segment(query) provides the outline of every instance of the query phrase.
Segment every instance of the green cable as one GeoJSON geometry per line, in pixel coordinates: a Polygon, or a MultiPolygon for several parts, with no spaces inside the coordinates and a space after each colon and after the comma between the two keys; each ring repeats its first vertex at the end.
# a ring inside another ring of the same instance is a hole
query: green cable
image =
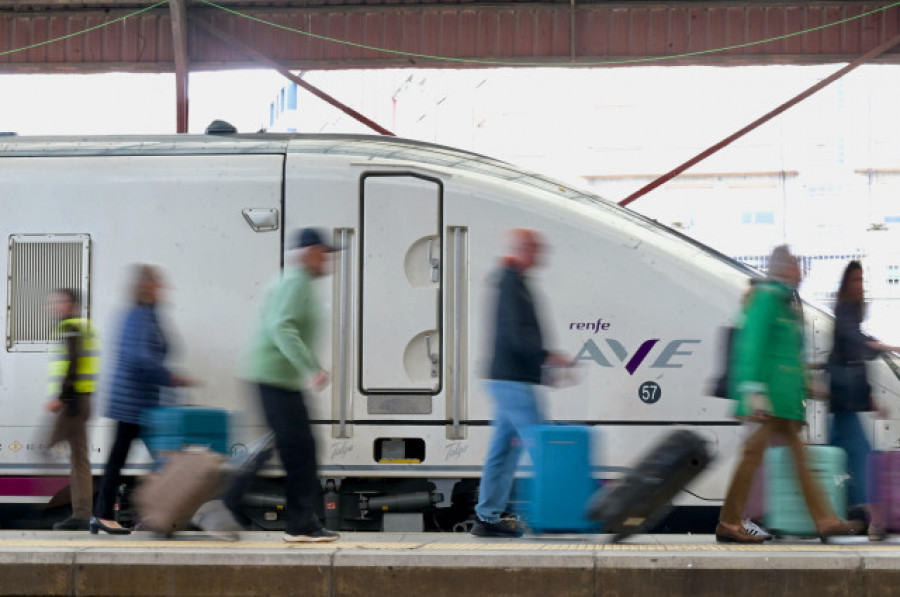
{"type": "Polygon", "coordinates": [[[200,0],[203,4],[255,22],[320,40],[361,49],[388,53],[402,56],[440,61],[501,66],[607,66],[662,61],[721,52],[764,44],[814,32],[843,24],[900,6],[900,1],[852,17],[848,17],[831,23],[795,32],[761,40],[712,49],[702,50],[669,56],[593,62],[514,62],[498,60],[483,60],[471,58],[457,58],[431,55],[377,47],[355,42],[334,38],[297,29],[269,21],[219,5],[209,0],[200,0]]]}
{"type": "Polygon", "coordinates": [[[4,56],[19,52],[28,50],[75,37],[95,30],[100,29],[156,8],[162,5],[167,4],[169,0],[161,0],[160,2],[107,22],[96,25],[83,30],[41,42],[36,43],[26,46],[0,52],[0,56],[4,56]]]}

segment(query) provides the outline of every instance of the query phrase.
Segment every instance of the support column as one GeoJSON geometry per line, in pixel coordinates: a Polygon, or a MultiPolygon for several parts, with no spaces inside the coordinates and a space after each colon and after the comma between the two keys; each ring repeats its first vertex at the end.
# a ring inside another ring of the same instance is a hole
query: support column
{"type": "Polygon", "coordinates": [[[188,49],[188,30],[186,0],[169,0],[172,29],[176,85],[176,111],[177,133],[188,133],[188,88],[189,72],[188,49]]]}

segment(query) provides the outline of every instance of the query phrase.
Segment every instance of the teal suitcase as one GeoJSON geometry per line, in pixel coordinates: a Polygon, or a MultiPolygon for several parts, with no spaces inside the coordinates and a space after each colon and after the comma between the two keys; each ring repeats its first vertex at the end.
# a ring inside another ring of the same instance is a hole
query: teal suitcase
{"type": "Polygon", "coordinates": [[[206,446],[212,451],[227,455],[229,451],[229,440],[228,431],[229,423],[228,412],[223,409],[186,406],[184,407],[160,407],[148,409],[143,412],[140,419],[141,435],[148,449],[155,457],[159,452],[180,450],[189,445],[206,446]]]}
{"type": "MultiPolygon", "coordinates": [[[[764,460],[765,472],[765,509],[764,526],[776,535],[807,536],[816,536],[815,525],[808,511],[805,500],[795,473],[795,469],[789,448],[785,447],[773,447],[766,451],[764,460]]],[[[836,446],[806,446],[807,464],[839,517],[846,518],[847,510],[847,456],[843,449],[836,446]]]]}
{"type": "Polygon", "coordinates": [[[584,509],[598,485],[592,477],[591,460],[591,429],[585,425],[534,425],[529,431],[527,439],[530,443],[529,452],[533,462],[534,474],[526,484],[528,499],[526,511],[529,526],[536,533],[585,533],[597,530],[597,524],[586,517],[584,509]]]}

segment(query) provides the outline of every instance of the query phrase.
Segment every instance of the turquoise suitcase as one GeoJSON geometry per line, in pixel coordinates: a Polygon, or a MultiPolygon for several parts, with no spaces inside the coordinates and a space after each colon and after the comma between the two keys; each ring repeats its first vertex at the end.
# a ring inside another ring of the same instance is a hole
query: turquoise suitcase
{"type": "Polygon", "coordinates": [[[223,409],[188,406],[184,407],[160,407],[148,409],[141,414],[140,424],[141,428],[141,436],[152,455],[165,451],[176,451],[190,445],[206,446],[212,451],[227,455],[229,451],[229,443],[228,429],[229,423],[228,412],[223,409]]]}
{"type": "MultiPolygon", "coordinates": [[[[795,473],[795,467],[788,447],[773,447],[766,451],[764,460],[765,472],[765,507],[764,526],[776,535],[816,536],[816,528],[807,508],[805,500],[795,473]]],[[[807,464],[830,501],[838,517],[847,518],[847,457],[843,449],[836,446],[806,446],[807,464]]]]}
{"type": "Polygon", "coordinates": [[[585,506],[597,488],[597,484],[592,477],[591,460],[591,429],[585,426],[549,424],[531,427],[526,441],[530,442],[529,453],[533,461],[534,473],[526,482],[527,501],[525,510],[529,525],[535,533],[591,532],[597,530],[597,524],[586,517],[585,506]]]}

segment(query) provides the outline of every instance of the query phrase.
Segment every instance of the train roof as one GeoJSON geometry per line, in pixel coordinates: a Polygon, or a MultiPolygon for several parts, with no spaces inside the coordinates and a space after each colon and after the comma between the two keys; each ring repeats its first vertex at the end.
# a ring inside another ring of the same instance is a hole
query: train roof
{"type": "Polygon", "coordinates": [[[526,186],[581,203],[595,206],[630,220],[642,227],[679,238],[704,253],[730,264],[749,276],[758,277],[759,272],[665,225],[599,196],[503,161],[472,152],[426,142],[387,136],[339,134],[238,133],[218,135],[51,136],[20,137],[16,136],[0,136],[0,157],[39,157],[248,154],[306,154],[344,156],[372,162],[372,166],[398,165],[415,163],[439,169],[460,170],[526,186]]]}

